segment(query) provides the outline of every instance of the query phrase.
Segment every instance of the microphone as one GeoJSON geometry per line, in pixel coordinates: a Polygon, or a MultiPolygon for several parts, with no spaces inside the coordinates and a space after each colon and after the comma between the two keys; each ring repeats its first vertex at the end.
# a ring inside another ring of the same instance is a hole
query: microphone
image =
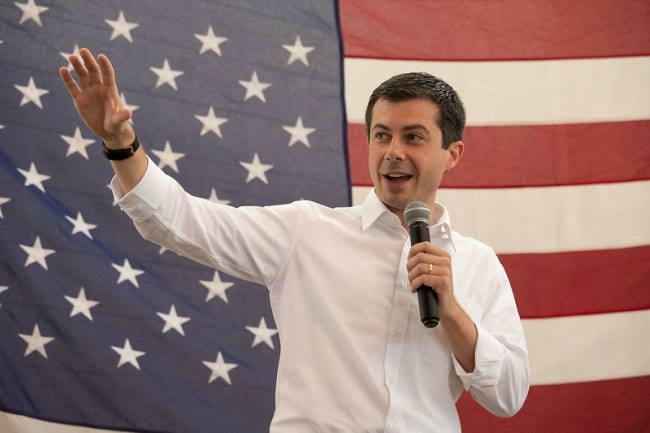
{"type": "MultiPolygon", "coordinates": [[[[431,213],[428,207],[425,203],[418,201],[413,201],[408,203],[404,210],[404,217],[408,225],[411,242],[412,245],[422,242],[430,242],[429,225],[428,225],[431,213]]],[[[425,327],[430,328],[437,326],[439,319],[439,315],[438,296],[430,286],[422,285],[417,290],[421,320],[425,327]]]]}

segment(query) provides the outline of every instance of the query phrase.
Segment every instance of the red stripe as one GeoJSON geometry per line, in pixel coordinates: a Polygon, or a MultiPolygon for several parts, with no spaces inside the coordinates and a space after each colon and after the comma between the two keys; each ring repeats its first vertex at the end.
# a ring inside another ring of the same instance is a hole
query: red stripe
{"type": "Polygon", "coordinates": [[[504,254],[499,256],[508,274],[521,316],[525,318],[535,318],[590,314],[650,309],[650,245],[633,248],[548,254],[504,254]]]}
{"type": "MultiPolygon", "coordinates": [[[[477,188],[570,185],[629,181],[650,179],[650,119],[641,121],[562,125],[467,127],[464,138],[465,152],[461,164],[445,176],[442,186],[456,188],[477,188]]],[[[372,182],[368,173],[366,132],[363,124],[348,124],[348,143],[352,185],[357,186],[370,186],[372,182]]]]}
{"type": "Polygon", "coordinates": [[[339,2],[345,57],[423,60],[511,60],[604,57],[646,55],[650,52],[650,1],[593,0],[588,2],[561,0],[537,2],[514,1],[500,2],[458,1],[433,1],[403,0],[398,3],[386,0],[352,0],[339,2]]]}
{"type": "Polygon", "coordinates": [[[648,432],[650,428],[650,401],[647,396],[650,385],[650,375],[636,378],[570,384],[535,386],[531,387],[528,397],[521,411],[512,418],[503,419],[493,416],[476,404],[466,392],[457,402],[463,433],[546,433],[550,432],[563,433],[573,432],[598,433],[648,432]]]}

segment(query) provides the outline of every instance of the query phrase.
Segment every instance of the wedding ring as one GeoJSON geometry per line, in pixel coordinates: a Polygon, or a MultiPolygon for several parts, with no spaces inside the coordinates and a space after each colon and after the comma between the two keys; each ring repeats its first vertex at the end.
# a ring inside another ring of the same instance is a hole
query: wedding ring
{"type": "Polygon", "coordinates": [[[433,269],[433,265],[432,264],[428,264],[428,274],[432,274],[433,269]]]}

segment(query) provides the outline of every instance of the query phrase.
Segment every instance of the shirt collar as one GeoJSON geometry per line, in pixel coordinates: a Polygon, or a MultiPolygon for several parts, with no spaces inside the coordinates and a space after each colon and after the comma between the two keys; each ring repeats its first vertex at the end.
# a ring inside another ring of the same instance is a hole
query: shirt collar
{"type": "Polygon", "coordinates": [[[362,206],[361,214],[362,228],[365,231],[378,220],[380,220],[390,226],[401,226],[401,224],[398,217],[389,210],[376,194],[373,188],[368,194],[362,206]]]}
{"type": "Polygon", "coordinates": [[[442,237],[446,237],[449,241],[454,252],[457,252],[457,249],[454,243],[454,238],[452,230],[451,230],[449,214],[446,208],[442,204],[436,203],[435,205],[438,210],[439,208],[442,212],[438,222],[431,226],[430,227],[430,233],[432,237],[437,236],[442,237]]]}
{"type": "MultiPolygon", "coordinates": [[[[362,206],[361,212],[362,228],[365,231],[377,221],[379,220],[390,226],[401,226],[399,218],[389,210],[376,194],[373,188],[368,194],[362,206]]],[[[457,251],[453,238],[453,234],[450,225],[450,220],[448,211],[442,204],[436,203],[436,208],[442,211],[439,219],[434,225],[430,226],[430,231],[431,235],[441,237],[446,235],[454,251],[457,251]]]]}

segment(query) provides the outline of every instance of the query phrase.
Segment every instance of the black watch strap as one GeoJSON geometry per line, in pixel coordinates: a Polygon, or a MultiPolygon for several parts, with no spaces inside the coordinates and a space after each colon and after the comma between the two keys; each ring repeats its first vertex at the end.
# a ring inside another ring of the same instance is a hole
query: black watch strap
{"type": "Polygon", "coordinates": [[[136,134],[134,140],[129,147],[124,148],[120,149],[108,149],[102,140],[103,153],[106,158],[110,160],[122,160],[127,159],[133,156],[140,146],[140,143],[136,134]]]}

